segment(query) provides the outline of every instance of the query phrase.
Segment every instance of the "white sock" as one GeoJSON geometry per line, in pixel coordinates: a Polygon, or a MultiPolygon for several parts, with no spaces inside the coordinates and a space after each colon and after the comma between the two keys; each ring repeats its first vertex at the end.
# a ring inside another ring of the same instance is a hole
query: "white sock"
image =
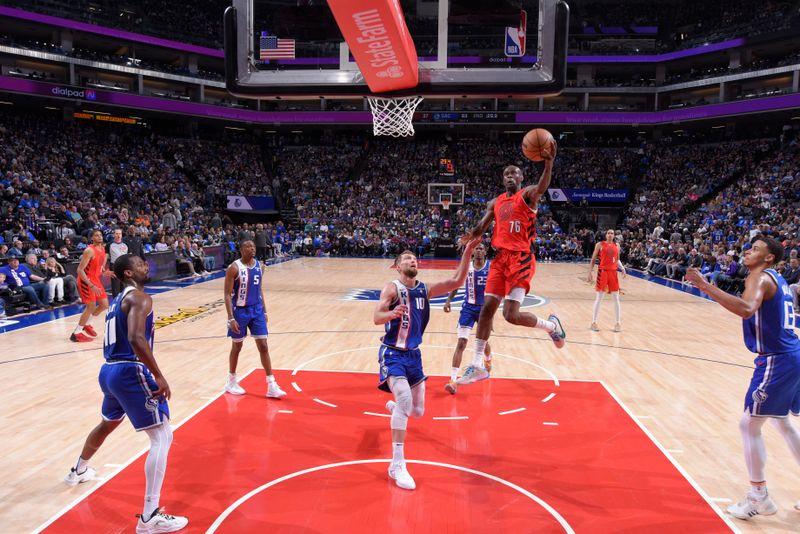
{"type": "Polygon", "coordinates": [[[760,500],[767,496],[767,489],[766,484],[759,485],[751,484],[751,494],[756,497],[760,500]]]}
{"type": "Polygon", "coordinates": [[[474,353],[472,363],[473,366],[483,368],[484,366],[483,361],[486,344],[488,340],[475,339],[474,353]]]}
{"type": "Polygon", "coordinates": [[[81,474],[85,471],[88,465],[88,460],[85,460],[81,457],[80,456],[75,466],[75,469],[76,473],[81,474]]]}
{"type": "Polygon", "coordinates": [[[275,377],[272,375],[267,375],[267,383],[270,384],[275,384],[276,382],[275,377]]]}
{"type": "Polygon", "coordinates": [[[459,370],[461,370],[457,367],[452,367],[451,370],[451,381],[455,381],[457,379],[459,370]]]}
{"type": "Polygon", "coordinates": [[[237,381],[237,377],[236,373],[229,373],[228,378],[229,383],[232,383],[237,381]]]}
{"type": "Polygon", "coordinates": [[[76,334],[83,332],[84,326],[79,324],[72,333],[76,334]]]}
{"type": "Polygon", "coordinates": [[[621,305],[619,295],[619,291],[612,293],[613,298],[614,302],[616,321],[617,324],[621,323],[621,305]]]}
{"type": "Polygon", "coordinates": [[[404,462],[404,443],[400,443],[392,442],[393,453],[392,462],[395,463],[400,463],[404,462]]]}
{"type": "Polygon", "coordinates": [[[535,328],[543,329],[549,333],[556,331],[556,323],[541,318],[537,318],[537,323],[535,328]]]}
{"type": "Polygon", "coordinates": [[[592,321],[593,323],[597,323],[599,315],[600,306],[602,301],[604,297],[604,292],[599,290],[596,294],[596,298],[593,306],[592,321]]]}

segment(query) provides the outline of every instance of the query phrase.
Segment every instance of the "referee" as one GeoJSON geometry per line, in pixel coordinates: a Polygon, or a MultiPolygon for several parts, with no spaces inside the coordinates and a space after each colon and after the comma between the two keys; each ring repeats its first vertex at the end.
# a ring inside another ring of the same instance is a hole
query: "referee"
{"type": "MultiPolygon", "coordinates": [[[[107,245],[107,252],[109,257],[110,267],[109,271],[113,273],[114,271],[114,264],[118,258],[128,253],[129,248],[127,244],[123,242],[123,233],[120,228],[116,228],[114,231],[113,241],[107,245]]],[[[122,282],[115,277],[112,277],[112,296],[116,296],[122,291],[122,282]]]]}

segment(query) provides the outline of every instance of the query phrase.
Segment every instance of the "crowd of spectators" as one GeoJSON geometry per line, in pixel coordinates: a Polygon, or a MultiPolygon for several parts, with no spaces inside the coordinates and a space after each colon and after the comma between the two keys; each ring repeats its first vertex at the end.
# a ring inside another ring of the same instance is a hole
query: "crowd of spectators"
{"type": "MultiPolygon", "coordinates": [[[[451,139],[424,135],[411,140],[387,140],[348,135],[311,142],[301,138],[283,138],[272,147],[272,159],[264,168],[263,147],[250,141],[203,140],[155,134],[152,130],[108,125],[68,124],[50,116],[1,114],[0,129],[0,262],[18,258],[24,277],[7,271],[0,285],[18,286],[33,307],[72,301],[76,297],[75,284],[63,266],[78,259],[93,230],[100,229],[109,241],[118,227],[129,240],[139,241],[143,252],[174,251],[180,270],[192,276],[221,266],[202,253],[203,246],[223,245],[229,262],[239,240],[254,239],[260,259],[296,254],[315,255],[388,256],[407,248],[428,255],[439,244],[451,244],[480,218],[487,202],[501,191],[500,175],[505,164],[519,165],[530,184],[539,177],[541,167],[521,157],[517,139],[451,139]],[[228,195],[274,195],[297,221],[237,225],[224,214],[224,198],[228,195]],[[465,183],[464,196],[447,209],[430,203],[429,182],[465,183]],[[455,163],[455,177],[438,177],[440,157],[450,158],[455,163]]],[[[680,280],[688,265],[703,267],[723,288],[740,289],[742,251],[755,231],[783,237],[789,250],[798,248],[800,166],[796,134],[790,127],[779,137],[713,143],[675,143],[669,137],[649,144],[641,138],[604,138],[562,143],[555,163],[553,188],[632,189],[620,235],[625,259],[634,267],[680,280]]],[[[536,250],[541,261],[580,260],[590,256],[594,243],[597,219],[562,226],[563,220],[544,198],[538,213],[536,250]]]]}
{"type": "MultiPolygon", "coordinates": [[[[142,128],[121,128],[115,125],[67,124],[50,116],[5,114],[0,117],[0,260],[33,254],[33,264],[46,263],[50,257],[61,263],[74,261],[86,246],[92,231],[100,229],[109,242],[115,228],[122,228],[129,237],[143,240],[143,252],[173,250],[180,261],[178,266],[193,275],[209,268],[211,258],[203,258],[202,247],[233,242],[238,229],[223,215],[222,204],[227,194],[271,195],[271,187],[265,174],[258,145],[199,140],[162,136],[142,128]]],[[[46,292],[37,285],[37,299],[28,299],[35,307],[59,301],[60,292],[46,292]]],[[[19,282],[7,273],[5,283],[15,286],[19,282]]],[[[38,284],[40,275],[34,272],[30,280],[38,284]]],[[[67,290],[67,300],[76,294],[67,290]]]]}

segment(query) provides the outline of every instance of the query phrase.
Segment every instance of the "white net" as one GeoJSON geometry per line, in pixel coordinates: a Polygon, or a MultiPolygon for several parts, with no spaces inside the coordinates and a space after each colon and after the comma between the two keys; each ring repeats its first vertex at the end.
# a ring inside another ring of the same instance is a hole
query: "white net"
{"type": "Polygon", "coordinates": [[[412,120],[416,107],[422,102],[423,98],[419,97],[390,98],[368,97],[368,99],[373,117],[373,132],[375,136],[387,135],[395,137],[413,136],[414,132],[412,120]]]}

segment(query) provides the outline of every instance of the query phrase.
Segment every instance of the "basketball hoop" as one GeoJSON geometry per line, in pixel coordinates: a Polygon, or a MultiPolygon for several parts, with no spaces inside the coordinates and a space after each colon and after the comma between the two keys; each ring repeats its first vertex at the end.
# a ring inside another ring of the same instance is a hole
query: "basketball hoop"
{"type": "Polygon", "coordinates": [[[450,207],[451,203],[451,200],[447,199],[443,199],[442,198],[441,203],[443,210],[449,212],[450,207]]]}
{"type": "Polygon", "coordinates": [[[375,136],[387,135],[395,137],[413,136],[415,134],[412,121],[415,110],[422,101],[423,97],[384,98],[367,97],[373,117],[373,132],[375,136]]]}

